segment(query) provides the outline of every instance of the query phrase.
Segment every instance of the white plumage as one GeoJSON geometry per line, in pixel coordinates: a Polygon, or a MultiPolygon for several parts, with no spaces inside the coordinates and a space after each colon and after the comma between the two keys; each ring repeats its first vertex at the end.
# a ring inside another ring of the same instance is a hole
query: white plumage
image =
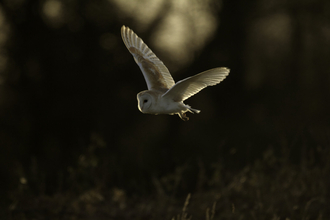
{"type": "Polygon", "coordinates": [[[189,106],[184,104],[183,101],[194,95],[206,87],[216,85],[226,78],[230,71],[229,69],[224,67],[211,69],[179,81],[176,84],[167,68],[163,63],[139,37],[130,29],[128,27],[122,26],[121,31],[122,38],[127,48],[133,56],[135,61],[140,68],[144,76],[148,89],[137,94],[138,104],[138,108],[142,113],[155,114],[178,114],[182,120],[189,120],[185,113],[188,111],[192,113],[199,113],[201,110],[194,109],[189,106]]]}

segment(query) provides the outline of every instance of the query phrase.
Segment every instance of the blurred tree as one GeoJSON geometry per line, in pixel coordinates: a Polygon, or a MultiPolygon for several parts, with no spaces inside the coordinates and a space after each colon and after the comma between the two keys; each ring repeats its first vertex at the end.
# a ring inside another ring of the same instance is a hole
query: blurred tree
{"type": "MultiPolygon", "coordinates": [[[[145,1],[93,0],[76,1],[52,0],[39,1],[25,0],[6,1],[0,4],[0,102],[1,172],[6,180],[6,187],[16,191],[19,187],[38,193],[55,193],[60,187],[64,190],[82,184],[81,190],[97,185],[104,187],[118,186],[135,190],[150,190],[152,176],[159,177],[187,163],[195,164],[199,161],[206,162],[206,167],[218,160],[224,161],[224,167],[230,169],[241,168],[254,161],[269,144],[278,145],[282,137],[290,140],[302,131],[312,127],[319,131],[329,129],[329,56],[329,3],[325,1],[276,1],[266,0],[246,1],[214,0],[194,1],[182,0],[178,1],[154,0],[145,1]],[[136,94],[146,88],[142,74],[122,42],[119,29],[123,24],[131,27],[167,65],[176,81],[210,68],[227,65],[231,70],[229,77],[219,86],[207,89],[186,102],[202,109],[202,113],[191,117],[191,121],[184,123],[177,117],[144,115],[137,110],[136,94]]],[[[193,180],[189,188],[195,188],[193,180]]]]}

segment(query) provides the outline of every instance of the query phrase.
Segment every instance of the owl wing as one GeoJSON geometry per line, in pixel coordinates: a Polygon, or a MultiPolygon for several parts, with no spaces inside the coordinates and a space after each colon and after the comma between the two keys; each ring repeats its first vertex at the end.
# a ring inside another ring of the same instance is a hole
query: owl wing
{"type": "Polygon", "coordinates": [[[143,74],[149,90],[155,89],[153,90],[167,89],[171,88],[175,83],[170,73],[167,68],[163,63],[139,37],[130,29],[128,27],[122,26],[121,31],[122,38],[125,44],[129,51],[133,56],[135,61],[140,68],[143,74]]]}
{"type": "Polygon", "coordinates": [[[223,67],[219,68],[216,68],[209,70],[203,72],[191,77],[189,77],[183,80],[179,81],[163,95],[164,98],[168,98],[172,99],[176,102],[184,101],[185,100],[194,95],[200,91],[208,86],[212,86],[217,84],[224,80],[229,73],[231,71],[227,68],[223,67]]]}

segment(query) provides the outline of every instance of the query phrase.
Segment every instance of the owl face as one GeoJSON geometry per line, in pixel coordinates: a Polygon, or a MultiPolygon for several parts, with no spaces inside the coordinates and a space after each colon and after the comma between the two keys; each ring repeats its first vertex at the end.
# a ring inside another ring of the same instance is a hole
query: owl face
{"type": "Polygon", "coordinates": [[[138,108],[142,113],[146,113],[150,112],[152,104],[154,101],[154,97],[150,94],[146,92],[148,91],[143,91],[145,92],[140,92],[137,96],[138,104],[138,108]]]}

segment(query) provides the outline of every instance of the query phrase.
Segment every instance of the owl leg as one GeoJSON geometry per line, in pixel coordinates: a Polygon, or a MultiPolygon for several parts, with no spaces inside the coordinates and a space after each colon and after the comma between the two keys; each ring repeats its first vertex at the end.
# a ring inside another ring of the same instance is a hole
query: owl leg
{"type": "Polygon", "coordinates": [[[185,112],[181,111],[182,112],[178,113],[179,117],[184,121],[188,121],[189,119],[189,117],[187,117],[185,112]]]}
{"type": "Polygon", "coordinates": [[[198,113],[196,114],[200,113],[200,110],[194,109],[190,107],[192,106],[186,105],[187,109],[187,111],[188,111],[194,114],[194,113],[198,113]]]}

